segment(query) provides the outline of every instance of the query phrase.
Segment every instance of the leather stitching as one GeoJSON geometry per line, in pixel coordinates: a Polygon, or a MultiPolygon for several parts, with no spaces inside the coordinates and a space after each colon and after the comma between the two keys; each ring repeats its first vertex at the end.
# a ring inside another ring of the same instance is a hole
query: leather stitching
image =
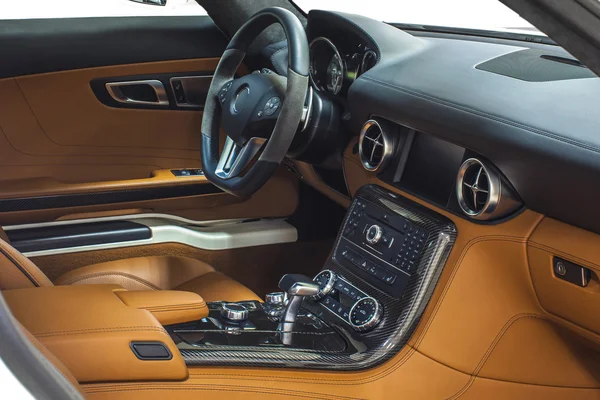
{"type": "Polygon", "coordinates": [[[476,110],[447,101],[402,87],[378,80],[368,76],[364,76],[363,79],[368,80],[374,83],[391,88],[404,93],[412,95],[416,97],[446,106],[475,115],[518,128],[543,136],[563,142],[580,148],[598,153],[600,153],[600,148],[595,146],[591,145],[551,132],[536,128],[503,118],[484,112],[476,110]]]}
{"type": "MultiPolygon", "coordinates": [[[[367,384],[384,378],[395,371],[408,361],[426,334],[438,311],[452,283],[455,276],[467,253],[475,244],[488,241],[504,241],[508,242],[526,244],[527,242],[526,238],[520,236],[498,235],[492,235],[474,238],[466,244],[459,258],[455,263],[450,277],[444,288],[444,291],[437,302],[434,310],[428,319],[426,327],[417,340],[416,346],[410,348],[407,354],[406,354],[387,369],[364,378],[359,378],[344,380],[336,380],[319,378],[305,377],[293,378],[295,377],[280,377],[264,375],[224,374],[215,374],[211,375],[205,374],[197,375],[200,376],[211,376],[216,377],[221,376],[225,378],[234,376],[243,378],[252,377],[259,379],[271,379],[278,382],[293,381],[301,380],[341,386],[367,384]]],[[[190,374],[191,376],[196,374],[190,374]]]]}
{"type": "Polygon", "coordinates": [[[17,261],[17,259],[8,248],[0,247],[0,252],[11,262],[22,272],[24,276],[30,280],[34,285],[38,287],[42,286],[36,278],[30,272],[26,267],[17,261]]]}
{"type": "Polygon", "coordinates": [[[53,331],[47,332],[31,333],[36,337],[49,337],[53,336],[74,335],[82,334],[105,333],[128,332],[136,331],[139,332],[150,331],[163,333],[168,334],[164,328],[155,326],[139,326],[137,327],[123,327],[103,328],[99,328],[81,329],[73,330],[53,331]]]}
{"type": "Polygon", "coordinates": [[[62,285],[70,285],[74,284],[83,280],[95,278],[99,277],[112,276],[118,276],[135,281],[136,282],[148,287],[153,290],[159,290],[161,289],[157,286],[136,276],[125,273],[119,272],[101,272],[97,273],[92,273],[85,275],[80,276],[69,279],[62,283],[62,285]]]}
{"type": "Polygon", "coordinates": [[[108,393],[138,391],[222,391],[226,391],[247,393],[250,392],[271,395],[281,395],[293,397],[299,397],[312,399],[335,400],[341,399],[348,400],[361,400],[365,398],[350,397],[302,391],[294,391],[278,389],[272,389],[247,386],[211,385],[190,385],[186,387],[180,387],[168,384],[162,386],[138,384],[140,385],[106,386],[84,387],[84,391],[89,394],[100,393],[108,393]]]}
{"type": "Polygon", "coordinates": [[[272,54],[270,58],[271,63],[274,68],[275,68],[276,72],[280,74],[281,75],[285,73],[281,71],[280,71],[274,60],[275,56],[279,53],[289,48],[288,47],[287,45],[279,49],[272,54]]]}
{"type": "Polygon", "coordinates": [[[145,308],[140,308],[153,313],[164,313],[175,312],[188,311],[201,310],[207,307],[203,304],[202,306],[198,306],[182,308],[157,309],[145,308]]]}
{"type": "Polygon", "coordinates": [[[444,300],[452,285],[454,279],[467,254],[473,246],[479,243],[490,241],[502,241],[516,243],[526,244],[527,240],[523,237],[498,235],[500,236],[484,236],[475,238],[468,242],[455,264],[447,283],[444,288],[439,300],[438,300],[432,313],[428,320],[424,330],[419,336],[415,344],[416,349],[419,346],[426,335],[434,320],[444,300]]]}
{"type": "Polygon", "coordinates": [[[174,310],[174,311],[190,309],[204,308],[207,306],[205,302],[199,303],[186,304],[172,305],[158,306],[136,307],[150,311],[169,311],[174,310]]]}
{"type": "Polygon", "coordinates": [[[489,357],[493,352],[497,346],[500,341],[512,325],[517,321],[521,319],[528,318],[533,318],[545,320],[547,319],[540,315],[532,313],[522,313],[514,316],[508,321],[497,335],[488,348],[486,352],[482,357],[479,363],[476,367],[472,373],[472,375],[477,376],[487,361],[489,357]]]}

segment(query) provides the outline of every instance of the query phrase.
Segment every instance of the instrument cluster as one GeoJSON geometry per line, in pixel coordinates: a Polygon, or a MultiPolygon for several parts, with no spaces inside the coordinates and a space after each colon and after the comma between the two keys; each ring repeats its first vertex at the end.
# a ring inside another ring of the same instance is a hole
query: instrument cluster
{"type": "Polygon", "coordinates": [[[310,78],[313,88],[318,91],[327,92],[334,95],[341,95],[345,94],[352,83],[362,74],[374,66],[378,60],[377,54],[372,50],[361,44],[344,49],[335,45],[331,40],[322,36],[313,39],[310,44],[310,78]]]}

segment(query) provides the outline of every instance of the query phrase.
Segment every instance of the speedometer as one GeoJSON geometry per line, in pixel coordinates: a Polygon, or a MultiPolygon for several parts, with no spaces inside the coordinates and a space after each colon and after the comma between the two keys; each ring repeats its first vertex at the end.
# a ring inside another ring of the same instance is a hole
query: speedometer
{"type": "Polygon", "coordinates": [[[327,68],[327,89],[333,94],[338,94],[343,86],[344,68],[342,62],[338,55],[339,54],[334,54],[327,68]]]}
{"type": "Polygon", "coordinates": [[[310,43],[310,79],[314,88],[319,91],[327,91],[335,95],[341,92],[344,83],[345,73],[344,61],[335,45],[329,39],[322,37],[317,37],[310,43]]]}

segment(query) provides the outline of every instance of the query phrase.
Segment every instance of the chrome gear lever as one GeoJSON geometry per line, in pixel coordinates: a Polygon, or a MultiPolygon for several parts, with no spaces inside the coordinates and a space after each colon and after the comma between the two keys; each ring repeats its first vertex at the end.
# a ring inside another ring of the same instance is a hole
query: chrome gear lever
{"type": "Polygon", "coordinates": [[[282,342],[286,345],[290,345],[292,341],[292,333],[294,330],[296,319],[304,297],[311,297],[317,294],[321,288],[308,277],[300,274],[286,274],[281,279],[278,287],[287,293],[288,301],[287,305],[281,317],[278,330],[282,332],[282,342]]]}

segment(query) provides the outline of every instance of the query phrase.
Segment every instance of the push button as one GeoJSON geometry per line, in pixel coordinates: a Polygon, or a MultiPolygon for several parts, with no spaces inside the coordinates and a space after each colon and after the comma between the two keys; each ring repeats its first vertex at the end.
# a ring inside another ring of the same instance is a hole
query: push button
{"type": "Polygon", "coordinates": [[[184,89],[181,80],[172,80],[172,85],[175,97],[177,104],[185,104],[188,102],[187,101],[184,89]]]}
{"type": "Polygon", "coordinates": [[[397,279],[397,275],[394,274],[387,271],[383,280],[386,283],[390,285],[392,285],[395,281],[397,279]]]}
{"type": "Polygon", "coordinates": [[[266,103],[263,109],[265,115],[270,116],[272,115],[279,109],[281,101],[279,97],[271,97],[266,103]]]}

